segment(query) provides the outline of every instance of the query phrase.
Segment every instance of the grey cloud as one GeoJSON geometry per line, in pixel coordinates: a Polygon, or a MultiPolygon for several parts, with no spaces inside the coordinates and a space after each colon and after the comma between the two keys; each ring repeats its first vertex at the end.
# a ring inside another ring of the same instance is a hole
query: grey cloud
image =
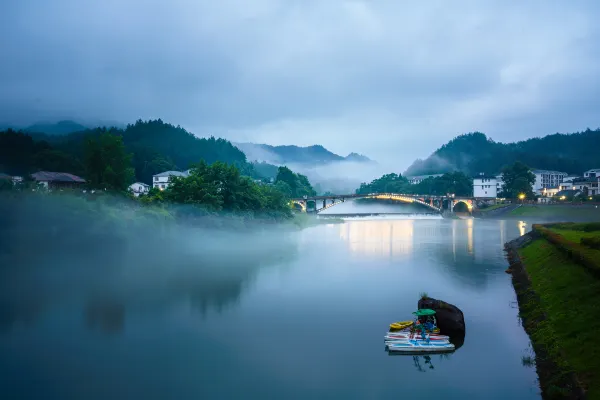
{"type": "Polygon", "coordinates": [[[11,39],[0,43],[0,51],[5,61],[0,66],[0,121],[19,119],[29,122],[54,116],[129,121],[139,118],[160,118],[187,127],[199,135],[222,134],[236,141],[249,140],[274,144],[321,144],[339,153],[361,152],[401,170],[415,158],[425,156],[454,135],[480,129],[498,140],[511,140],[558,131],[573,131],[598,125],[593,108],[599,101],[599,34],[595,18],[600,8],[594,1],[558,4],[507,2],[429,2],[414,7],[397,1],[293,0],[218,1],[66,0],[21,0],[2,3],[0,35],[11,39]]]}

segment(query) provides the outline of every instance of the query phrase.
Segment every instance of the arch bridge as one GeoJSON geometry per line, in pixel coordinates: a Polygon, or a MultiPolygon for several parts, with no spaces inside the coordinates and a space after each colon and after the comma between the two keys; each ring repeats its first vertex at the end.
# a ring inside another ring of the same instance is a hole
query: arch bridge
{"type": "Polygon", "coordinates": [[[318,213],[342,203],[348,200],[361,199],[365,198],[386,200],[399,201],[405,203],[413,203],[420,204],[438,213],[442,213],[445,209],[452,211],[455,205],[459,203],[464,203],[470,213],[476,207],[476,203],[474,198],[447,196],[421,195],[392,193],[370,193],[366,194],[332,195],[328,196],[305,196],[302,198],[296,198],[292,199],[292,203],[298,205],[303,212],[313,212],[318,213]],[[309,209],[308,203],[313,201],[315,205],[313,209],[309,209]]]}

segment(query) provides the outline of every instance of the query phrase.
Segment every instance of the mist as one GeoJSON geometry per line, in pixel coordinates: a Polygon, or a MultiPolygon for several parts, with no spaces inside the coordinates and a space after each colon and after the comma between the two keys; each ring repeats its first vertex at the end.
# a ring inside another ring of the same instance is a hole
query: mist
{"type": "Polygon", "coordinates": [[[203,315],[211,310],[218,312],[235,303],[260,269],[276,262],[280,264],[293,258],[296,250],[292,232],[279,226],[239,228],[212,228],[181,224],[159,218],[147,218],[138,215],[124,202],[95,202],[71,196],[45,196],[21,195],[12,197],[0,196],[0,209],[12,211],[0,216],[0,332],[16,328],[20,324],[31,324],[58,305],[75,304],[81,309],[81,323],[92,329],[98,328],[107,332],[120,332],[126,324],[127,314],[132,308],[157,312],[178,307],[203,315]]]}

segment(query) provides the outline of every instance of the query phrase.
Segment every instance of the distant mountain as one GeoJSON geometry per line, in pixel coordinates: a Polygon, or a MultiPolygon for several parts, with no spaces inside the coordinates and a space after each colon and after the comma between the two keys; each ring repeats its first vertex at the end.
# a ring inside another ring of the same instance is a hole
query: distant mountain
{"type": "Polygon", "coordinates": [[[539,138],[534,138],[514,143],[504,143],[496,142],[482,133],[477,132],[461,135],[453,139],[438,149],[425,160],[418,159],[405,171],[404,175],[410,176],[460,171],[472,175],[480,173],[493,174],[499,172],[506,165],[519,161],[523,162],[532,168],[546,169],[566,172],[570,174],[580,174],[584,171],[593,168],[600,168],[600,129],[592,130],[588,129],[583,132],[568,134],[554,134],[539,138]]]}
{"type": "Polygon", "coordinates": [[[303,147],[293,145],[273,146],[264,144],[246,143],[234,143],[234,145],[244,152],[249,160],[277,164],[327,164],[333,162],[353,161],[354,162],[373,162],[368,157],[356,153],[352,153],[345,157],[336,154],[319,145],[303,147]]]}
{"type": "Polygon", "coordinates": [[[89,128],[85,126],[70,120],[64,120],[54,123],[37,123],[27,127],[24,129],[26,132],[37,133],[43,133],[49,135],[63,135],[78,132],[84,131],[89,128]]]}

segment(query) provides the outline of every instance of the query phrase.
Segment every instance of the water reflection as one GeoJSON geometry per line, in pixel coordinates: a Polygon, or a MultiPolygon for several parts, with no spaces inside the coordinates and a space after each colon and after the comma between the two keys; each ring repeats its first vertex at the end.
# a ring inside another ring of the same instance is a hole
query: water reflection
{"type": "Polygon", "coordinates": [[[524,234],[527,227],[524,223],[513,221],[476,221],[472,219],[460,220],[411,220],[387,219],[389,220],[371,220],[349,221],[337,226],[340,238],[355,257],[380,258],[396,260],[415,258],[416,254],[427,255],[438,260],[439,272],[447,275],[452,279],[467,283],[471,286],[483,288],[488,278],[488,269],[490,260],[504,261],[503,247],[508,238],[524,234]]]}
{"type": "Polygon", "coordinates": [[[413,251],[414,237],[414,221],[408,220],[378,220],[374,221],[350,221],[339,226],[339,233],[341,238],[348,243],[349,250],[353,253],[386,255],[392,257],[396,255],[408,255],[413,251]]]}
{"type": "Polygon", "coordinates": [[[168,240],[163,237],[162,248],[149,246],[137,239],[128,239],[128,252],[118,253],[106,242],[103,250],[112,254],[111,260],[102,266],[92,263],[80,254],[64,252],[62,246],[44,250],[44,257],[28,257],[17,252],[17,258],[5,257],[0,272],[0,334],[8,334],[19,326],[26,326],[52,311],[77,309],[83,326],[90,330],[111,335],[123,333],[130,309],[149,311],[156,313],[167,313],[175,307],[189,308],[203,319],[210,310],[218,313],[237,303],[244,290],[262,267],[286,264],[297,256],[297,245],[292,234],[271,234],[237,235],[232,233],[214,232],[208,238],[203,231],[190,236],[181,235],[168,240]],[[235,243],[235,253],[228,250],[231,243],[235,243]]]}

